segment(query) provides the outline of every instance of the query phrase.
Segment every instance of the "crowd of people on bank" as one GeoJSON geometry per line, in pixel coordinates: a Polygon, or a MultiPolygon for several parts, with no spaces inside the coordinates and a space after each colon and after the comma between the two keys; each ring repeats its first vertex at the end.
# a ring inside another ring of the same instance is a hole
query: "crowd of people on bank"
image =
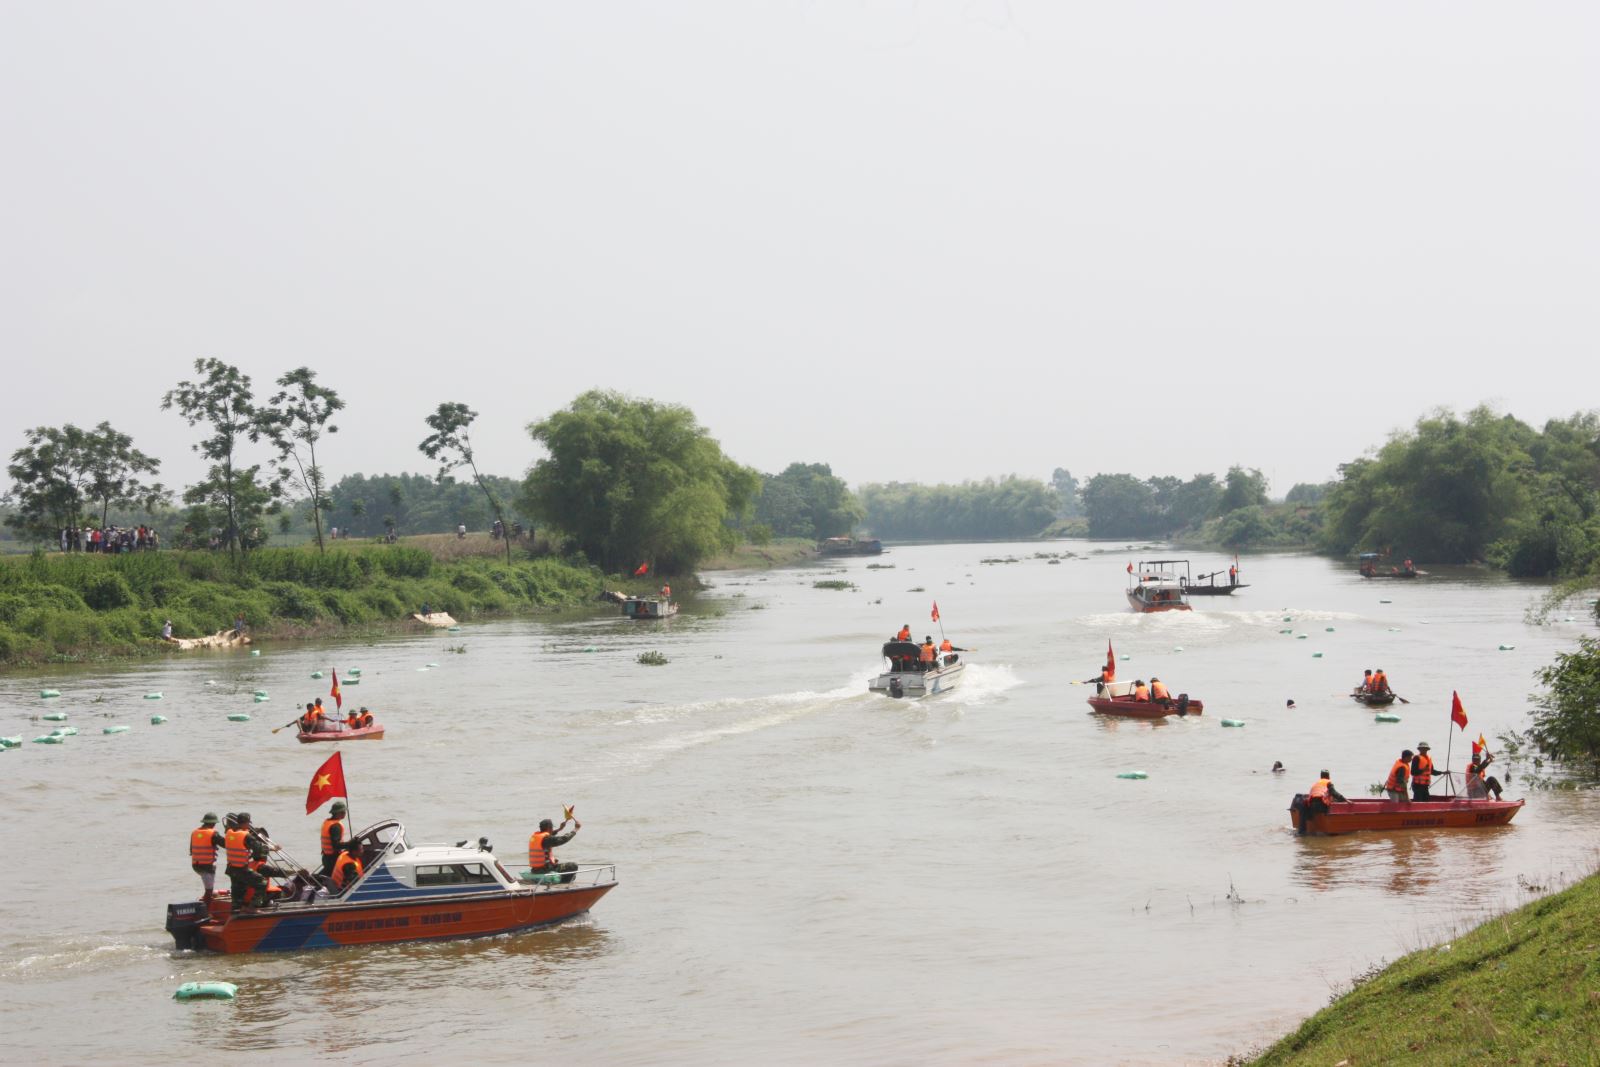
{"type": "Polygon", "coordinates": [[[135,527],[119,527],[113,524],[100,527],[65,527],[58,530],[58,541],[61,552],[120,553],[160,548],[160,537],[154,529],[142,524],[135,527]]]}

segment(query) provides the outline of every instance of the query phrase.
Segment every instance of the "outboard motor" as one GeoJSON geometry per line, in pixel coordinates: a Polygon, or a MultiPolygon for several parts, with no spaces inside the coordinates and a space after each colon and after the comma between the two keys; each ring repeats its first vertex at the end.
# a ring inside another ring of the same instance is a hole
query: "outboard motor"
{"type": "Polygon", "coordinates": [[[1187,693],[1180,693],[1177,700],[1176,711],[1179,716],[1187,716],[1190,700],[1187,693]]]}
{"type": "Polygon", "coordinates": [[[905,694],[904,686],[900,678],[896,677],[892,677],[889,682],[888,695],[894,698],[903,698],[905,694]]]}
{"type": "Polygon", "coordinates": [[[210,919],[209,911],[204,901],[196,900],[167,905],[166,930],[173,936],[177,950],[198,950],[204,947],[199,930],[200,924],[210,919]]]}

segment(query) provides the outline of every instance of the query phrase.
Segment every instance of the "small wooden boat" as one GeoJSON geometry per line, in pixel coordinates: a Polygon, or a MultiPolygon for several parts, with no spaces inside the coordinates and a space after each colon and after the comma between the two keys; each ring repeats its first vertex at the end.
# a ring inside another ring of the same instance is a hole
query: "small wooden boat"
{"type": "Polygon", "coordinates": [[[1402,566],[1388,565],[1386,570],[1384,564],[1388,557],[1375,553],[1363,553],[1359,555],[1358,572],[1362,577],[1374,579],[1413,579],[1428,573],[1416,568],[1410,559],[1405,560],[1402,566]]]}
{"type": "Polygon", "coordinates": [[[1132,696],[1133,682],[1113,682],[1101,686],[1095,695],[1086,699],[1093,713],[1098,714],[1140,718],[1160,718],[1170,715],[1186,716],[1203,714],[1203,701],[1191,698],[1185,693],[1181,693],[1174,699],[1163,701],[1135,701],[1132,696]]]}
{"type": "MultiPolygon", "coordinates": [[[[1418,801],[1393,801],[1385,799],[1359,799],[1329,804],[1329,811],[1311,814],[1306,828],[1308,833],[1335,835],[1359,831],[1385,831],[1436,828],[1481,828],[1507,825],[1524,804],[1524,800],[1509,801],[1457,797],[1418,801]]],[[[1297,794],[1289,809],[1291,826],[1298,829],[1305,813],[1303,796],[1297,794]]]]}
{"type": "Polygon", "coordinates": [[[857,540],[850,537],[831,537],[819,542],[817,546],[818,554],[824,557],[858,555],[882,555],[883,549],[881,539],[869,538],[857,540]]]}
{"type": "Polygon", "coordinates": [[[621,601],[622,613],[625,617],[639,621],[644,621],[668,618],[678,613],[679,607],[677,603],[658,596],[629,596],[621,601]]]}
{"type": "Polygon", "coordinates": [[[1396,696],[1392,691],[1387,691],[1376,693],[1357,688],[1350,693],[1351,697],[1358,702],[1370,707],[1385,707],[1394,703],[1396,696]]]}
{"type": "Polygon", "coordinates": [[[1182,611],[1192,610],[1187,598],[1187,588],[1189,577],[1189,565],[1187,560],[1156,560],[1139,562],[1136,569],[1129,572],[1131,585],[1125,591],[1131,607],[1137,612],[1182,611]]]}
{"type": "Polygon", "coordinates": [[[224,953],[293,950],[351,945],[491,936],[560,922],[585,913],[617,884],[614,864],[580,864],[576,872],[538,876],[524,869],[508,870],[482,842],[477,846],[410,843],[400,822],[384,821],[355,836],[365,872],[343,892],[331,890],[317,876],[296,875],[281,886],[274,907],[233,914],[227,890],[218,892],[209,904],[192,900],[168,906],[166,927],[180,949],[202,949],[224,953]]]}
{"type": "Polygon", "coordinates": [[[380,740],[384,738],[384,725],[375,721],[371,726],[352,729],[341,721],[331,723],[338,729],[324,729],[309,733],[297,727],[297,739],[302,743],[337,741],[380,740]]]}
{"type": "Polygon", "coordinates": [[[889,668],[869,682],[869,691],[897,698],[917,698],[934,695],[953,689],[958,683],[965,666],[956,652],[938,653],[932,667],[924,668],[920,661],[920,646],[914,642],[891,641],[883,644],[882,655],[889,661],[889,668]]]}
{"type": "Polygon", "coordinates": [[[1216,571],[1184,582],[1185,593],[1190,597],[1199,596],[1227,596],[1239,589],[1248,588],[1248,584],[1227,581],[1227,571],[1216,571]]]}

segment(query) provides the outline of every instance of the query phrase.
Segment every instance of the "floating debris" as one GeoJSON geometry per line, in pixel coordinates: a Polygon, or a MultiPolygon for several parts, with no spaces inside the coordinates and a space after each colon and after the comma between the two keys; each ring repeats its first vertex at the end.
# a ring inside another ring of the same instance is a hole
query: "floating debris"
{"type": "Polygon", "coordinates": [[[51,689],[42,689],[39,694],[40,698],[45,699],[59,698],[61,694],[59,690],[51,689]]]}
{"type": "Polygon", "coordinates": [[[1401,721],[1400,716],[1390,713],[1380,713],[1374,716],[1374,721],[1382,723],[1397,723],[1401,721]]]}
{"type": "Polygon", "coordinates": [[[251,716],[249,713],[239,712],[237,713],[231,713],[227,715],[227,719],[232,722],[246,722],[251,721],[251,716]]]}
{"type": "Polygon", "coordinates": [[[131,727],[124,725],[111,725],[103,728],[103,734],[109,735],[114,734],[118,734],[129,731],[131,727]]]}
{"type": "Polygon", "coordinates": [[[1143,771],[1130,771],[1118,773],[1116,777],[1120,779],[1139,780],[1143,780],[1148,778],[1147,773],[1143,771]]]}
{"type": "Polygon", "coordinates": [[[1245,720],[1233,719],[1221,719],[1221,726],[1233,728],[1241,728],[1246,725],[1245,720]]]}
{"type": "Polygon", "coordinates": [[[58,722],[67,720],[68,715],[63,712],[51,712],[40,717],[46,721],[58,722]]]}
{"type": "Polygon", "coordinates": [[[153,725],[158,725],[168,722],[167,717],[159,714],[150,716],[150,723],[153,725]]]}
{"type": "Polygon", "coordinates": [[[144,700],[159,700],[163,699],[163,694],[160,692],[151,692],[144,695],[144,700]]]}
{"type": "Polygon", "coordinates": [[[217,999],[234,1000],[237,993],[237,986],[232,983],[216,981],[217,982],[191,982],[182,984],[173,994],[173,998],[182,1001],[201,999],[217,999]]]}

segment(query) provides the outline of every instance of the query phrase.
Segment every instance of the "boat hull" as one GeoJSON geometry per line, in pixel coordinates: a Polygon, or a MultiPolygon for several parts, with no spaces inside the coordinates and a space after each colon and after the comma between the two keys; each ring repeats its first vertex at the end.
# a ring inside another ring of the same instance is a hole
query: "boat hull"
{"type": "MultiPolygon", "coordinates": [[[[1330,805],[1329,812],[1311,814],[1306,827],[1308,833],[1334,835],[1362,831],[1391,831],[1434,828],[1477,829],[1507,825],[1524,805],[1525,801],[1470,800],[1465,798],[1407,802],[1373,799],[1359,799],[1330,805]]],[[[1299,829],[1303,814],[1298,805],[1290,805],[1290,821],[1292,828],[1299,829]]]]}
{"type": "Polygon", "coordinates": [[[652,599],[630,598],[622,602],[622,615],[636,621],[650,621],[668,618],[676,615],[680,609],[677,603],[652,599]]]}
{"type": "MultiPolygon", "coordinates": [[[[1130,698],[1109,698],[1096,696],[1086,699],[1094,714],[1153,719],[1179,714],[1177,702],[1134,701],[1130,698]]],[[[1192,699],[1187,704],[1185,713],[1189,715],[1203,714],[1203,701],[1192,699]]]]}
{"type": "Polygon", "coordinates": [[[1352,699],[1369,707],[1385,707],[1393,704],[1396,698],[1394,693],[1373,694],[1357,692],[1351,692],[1352,699]]]}
{"type": "Polygon", "coordinates": [[[259,913],[249,913],[202,924],[198,930],[205,949],[226,954],[279,951],[415,941],[460,939],[495,935],[562,922],[586,912],[618,883],[610,883],[523,893],[505,893],[411,903],[290,906],[259,913]]]}
{"type": "Polygon", "coordinates": [[[1228,596],[1238,589],[1248,588],[1248,584],[1240,584],[1236,585],[1189,585],[1185,587],[1185,594],[1190,597],[1199,596],[1228,596]]]}
{"type": "Polygon", "coordinates": [[[384,725],[375,722],[373,726],[351,730],[346,728],[338,731],[321,731],[310,733],[299,731],[297,735],[299,742],[304,743],[367,740],[381,740],[384,736],[384,725]]]}
{"type": "Polygon", "coordinates": [[[918,698],[936,695],[953,689],[959,683],[965,664],[958,662],[937,670],[924,672],[908,671],[890,671],[882,673],[869,683],[869,691],[893,696],[893,679],[899,679],[903,697],[918,698]]]}

